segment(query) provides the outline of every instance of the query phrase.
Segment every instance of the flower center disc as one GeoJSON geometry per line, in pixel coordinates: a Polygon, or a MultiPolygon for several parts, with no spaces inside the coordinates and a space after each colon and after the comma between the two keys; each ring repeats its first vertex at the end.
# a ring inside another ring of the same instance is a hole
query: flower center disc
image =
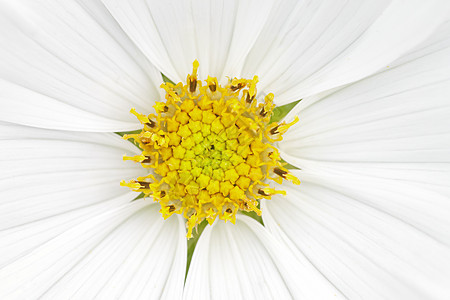
{"type": "Polygon", "coordinates": [[[141,155],[131,157],[125,156],[124,159],[138,162],[150,171],[148,175],[129,182],[122,181],[121,184],[147,196],[151,196],[160,203],[162,216],[166,219],[175,213],[182,214],[187,220],[187,238],[192,237],[192,230],[205,219],[212,224],[217,217],[223,220],[235,222],[237,210],[252,211],[261,216],[258,200],[263,198],[270,199],[273,194],[286,194],[270,187],[266,180],[270,179],[280,183],[284,180],[289,180],[296,184],[301,183],[281,164],[279,152],[271,143],[281,140],[287,129],[298,121],[297,117],[289,124],[269,123],[274,107],[272,94],[265,96],[264,103],[257,103],[256,96],[257,75],[251,80],[234,78],[224,87],[219,86],[216,78],[208,77],[205,87],[197,78],[197,71],[199,64],[195,60],[192,75],[188,75],[186,84],[181,83],[175,84],[165,83],[160,86],[166,91],[166,102],[156,102],[155,108],[156,114],[144,115],[131,110],[143,125],[141,133],[125,135],[124,139],[133,139],[143,151],[141,155]]]}

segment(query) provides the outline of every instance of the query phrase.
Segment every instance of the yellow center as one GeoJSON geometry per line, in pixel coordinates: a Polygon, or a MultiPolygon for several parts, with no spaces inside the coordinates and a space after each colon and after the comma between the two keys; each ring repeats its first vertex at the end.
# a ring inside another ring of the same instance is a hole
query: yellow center
{"type": "Polygon", "coordinates": [[[191,238],[193,229],[205,219],[211,224],[218,218],[227,221],[235,222],[237,210],[253,211],[260,215],[258,200],[263,198],[270,199],[273,194],[286,194],[269,187],[268,178],[279,183],[287,179],[296,184],[301,183],[281,164],[279,152],[271,143],[281,140],[287,129],[298,121],[297,116],[292,123],[269,123],[274,107],[272,94],[265,96],[264,103],[257,103],[256,96],[257,75],[251,80],[234,78],[224,87],[219,86],[216,78],[208,77],[205,87],[197,78],[197,71],[199,64],[195,61],[192,75],[187,75],[187,84],[179,83],[175,85],[166,82],[160,86],[166,91],[166,102],[156,102],[155,108],[156,114],[144,115],[131,110],[143,125],[141,133],[125,135],[125,139],[133,139],[143,151],[141,155],[131,157],[125,156],[124,159],[138,162],[150,171],[148,175],[129,182],[122,181],[121,184],[154,199],[160,203],[162,216],[168,219],[173,213],[182,214],[187,220],[187,237],[191,238]]]}

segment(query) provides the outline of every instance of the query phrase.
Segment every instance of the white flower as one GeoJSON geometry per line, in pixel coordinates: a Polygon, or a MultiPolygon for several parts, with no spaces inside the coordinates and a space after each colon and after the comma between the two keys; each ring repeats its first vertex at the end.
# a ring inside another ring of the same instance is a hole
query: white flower
{"type": "Polygon", "coordinates": [[[443,1],[222,1],[6,0],[0,2],[0,199],[0,299],[92,299],[203,298],[244,299],[259,298],[444,299],[449,295],[450,261],[450,41],[449,2],[443,1]],[[259,91],[274,93],[276,105],[303,99],[285,119],[299,115],[300,121],[278,145],[284,159],[302,170],[294,172],[303,181],[300,186],[282,184],[288,194],[262,203],[264,226],[245,216],[240,216],[235,225],[219,222],[207,227],[201,236],[184,284],[187,254],[184,221],[179,215],[162,220],[158,205],[146,200],[131,201],[137,196],[118,182],[145,174],[141,167],[121,160],[122,153],[139,153],[138,149],[111,132],[135,130],[141,126],[129,113],[130,108],[149,113],[155,100],[160,99],[161,72],[176,82],[184,80],[196,58],[200,61],[199,77],[260,77],[259,91]]]}

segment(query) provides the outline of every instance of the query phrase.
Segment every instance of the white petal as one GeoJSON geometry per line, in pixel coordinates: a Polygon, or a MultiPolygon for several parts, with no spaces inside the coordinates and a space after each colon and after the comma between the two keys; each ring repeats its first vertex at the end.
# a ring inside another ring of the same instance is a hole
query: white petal
{"type": "Polygon", "coordinates": [[[11,0],[2,2],[0,9],[0,95],[0,120],[45,128],[84,131],[121,131],[137,129],[140,125],[129,112],[132,107],[144,112],[150,111],[153,102],[160,97],[157,87],[162,80],[160,75],[134,46],[102,4],[98,0],[69,1],[59,2],[44,0],[11,0]]]}
{"type": "Polygon", "coordinates": [[[260,32],[274,3],[268,0],[260,1],[208,1],[162,1],[142,0],[129,2],[113,0],[102,0],[106,5],[123,29],[154,65],[158,67],[166,75],[174,81],[185,81],[187,74],[192,73],[192,62],[197,58],[200,64],[199,75],[205,80],[207,75],[220,77],[229,76],[238,76],[245,58],[260,32]]]}
{"type": "MultiPolygon", "coordinates": [[[[312,179],[306,175],[301,177],[302,185],[294,187],[288,184],[282,186],[288,193],[286,197],[275,197],[263,205],[263,219],[268,229],[295,244],[297,250],[305,255],[319,270],[328,279],[349,299],[376,299],[380,298],[397,299],[445,299],[450,291],[448,284],[450,273],[450,250],[417,228],[398,219],[394,216],[363,203],[369,194],[377,192],[373,189],[365,189],[356,193],[350,188],[337,189],[320,178],[312,179]]],[[[381,201],[395,200],[396,195],[387,195],[381,201]]],[[[353,182],[357,185],[361,182],[353,182]]]]}
{"type": "Polygon", "coordinates": [[[450,28],[449,23],[443,28],[446,35],[443,40],[441,32],[428,42],[428,46],[418,48],[400,61],[395,63],[395,67],[363,80],[319,99],[303,99],[286,118],[290,119],[294,114],[299,114],[300,122],[286,133],[285,138],[279,145],[284,159],[305,170],[326,175],[334,174],[338,178],[355,175],[394,180],[399,183],[427,189],[433,194],[440,194],[450,196],[450,101],[450,28]]]}
{"type": "Polygon", "coordinates": [[[263,210],[263,219],[268,228],[293,242],[346,297],[353,298],[370,298],[445,299],[449,292],[448,283],[450,264],[450,201],[449,115],[450,47],[450,29],[448,22],[424,43],[393,64],[390,69],[339,90],[302,100],[287,118],[299,113],[301,123],[286,134],[286,139],[279,144],[284,159],[304,169],[300,176],[302,184],[294,189],[288,186],[288,198],[267,202],[267,211],[263,210]]]}
{"type": "Polygon", "coordinates": [[[168,296],[177,298],[181,297],[186,256],[185,230],[181,221],[175,217],[164,221],[158,212],[158,204],[148,205],[148,201],[140,200],[125,205],[119,209],[103,213],[73,227],[1,269],[0,276],[1,281],[0,294],[3,298],[8,298],[81,299],[89,299],[96,298],[109,299],[121,297],[129,299],[148,298],[157,298],[169,292],[168,296]]]}
{"type": "Polygon", "coordinates": [[[6,229],[58,215],[78,209],[114,199],[119,203],[131,201],[137,194],[119,184],[122,179],[130,179],[145,174],[145,170],[138,164],[123,161],[122,156],[127,153],[131,155],[140,151],[129,142],[122,140],[117,134],[82,133],[45,130],[4,123],[0,123],[0,168],[2,172],[0,176],[0,229],[6,229]]]}
{"type": "Polygon", "coordinates": [[[186,282],[184,299],[268,299],[273,298],[286,299],[290,298],[301,299],[336,299],[340,297],[340,293],[300,254],[296,256],[283,244],[274,239],[260,224],[246,216],[239,216],[235,225],[218,221],[212,227],[208,226],[202,234],[196,247],[186,282]]]}
{"type": "Polygon", "coordinates": [[[366,77],[387,66],[394,60],[425,39],[449,16],[449,1],[394,1],[390,4],[386,1],[356,1],[285,1],[275,9],[266,26],[260,35],[248,57],[243,73],[247,77],[257,73],[260,79],[259,89],[268,92],[274,92],[276,104],[283,104],[309,96],[366,77]]]}
{"type": "Polygon", "coordinates": [[[116,209],[125,203],[131,202],[126,198],[130,198],[121,196],[95,204],[66,212],[31,222],[6,229],[0,230],[0,268],[5,266],[11,263],[49,241],[81,223],[105,212],[116,209]]]}

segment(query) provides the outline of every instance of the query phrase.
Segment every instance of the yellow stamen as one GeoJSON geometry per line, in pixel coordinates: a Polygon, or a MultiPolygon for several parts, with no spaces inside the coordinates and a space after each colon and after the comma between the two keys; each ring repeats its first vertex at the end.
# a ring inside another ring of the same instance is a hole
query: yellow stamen
{"type": "Polygon", "coordinates": [[[283,167],[278,150],[269,143],[283,139],[282,135],[298,121],[297,117],[290,123],[268,123],[275,107],[273,101],[274,95],[269,93],[261,104],[257,102],[257,75],[252,80],[232,78],[225,87],[219,85],[217,79],[209,76],[204,87],[197,77],[198,61],[194,61],[192,74],[187,76],[187,84],[177,84],[165,83],[160,86],[166,91],[166,102],[157,102],[154,106],[157,115],[144,115],[136,112],[134,108],[130,110],[144,126],[139,134],[124,135],[124,139],[133,139],[143,151],[141,155],[125,156],[123,160],[130,160],[140,163],[146,168],[152,168],[155,173],[128,182],[122,181],[121,185],[126,186],[135,191],[144,193],[145,197],[152,196],[161,206],[161,213],[165,219],[174,214],[182,214],[187,220],[187,238],[191,237],[194,228],[205,219],[211,225],[217,218],[235,223],[237,210],[252,211],[261,216],[258,206],[260,198],[270,199],[274,194],[287,194],[269,187],[266,181],[271,179],[279,183],[286,179],[298,185],[300,181],[283,167]]]}

